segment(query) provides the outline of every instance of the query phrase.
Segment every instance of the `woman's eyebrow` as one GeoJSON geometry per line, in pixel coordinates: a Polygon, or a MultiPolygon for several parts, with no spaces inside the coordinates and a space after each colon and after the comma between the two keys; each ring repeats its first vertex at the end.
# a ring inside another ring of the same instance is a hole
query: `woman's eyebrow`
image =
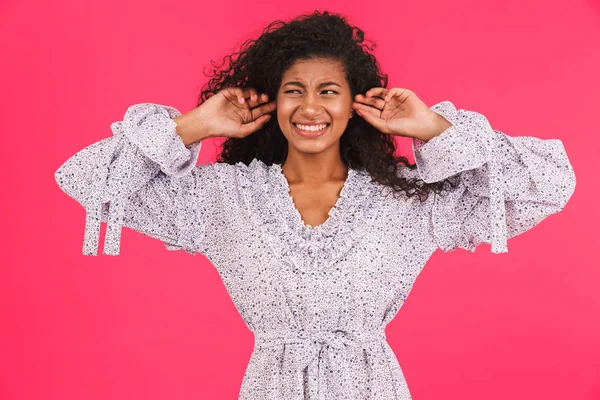
{"type": "MultiPolygon", "coordinates": [[[[327,81],[329,82],[324,82],[318,85],[318,88],[321,88],[327,86],[333,85],[337,86],[341,88],[341,85],[333,81],[327,81]]],[[[284,87],[290,85],[295,85],[300,87],[305,88],[305,86],[302,82],[296,81],[289,81],[282,86],[284,87]]]]}

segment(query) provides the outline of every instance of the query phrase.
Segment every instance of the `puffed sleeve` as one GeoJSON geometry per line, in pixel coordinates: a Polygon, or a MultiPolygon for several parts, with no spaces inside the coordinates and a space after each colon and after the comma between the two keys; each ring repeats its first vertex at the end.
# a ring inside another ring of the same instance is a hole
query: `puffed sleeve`
{"type": "Polygon", "coordinates": [[[430,219],[430,226],[438,247],[446,251],[462,248],[473,252],[480,243],[490,243],[492,253],[508,252],[507,240],[532,228],[548,216],[562,210],[574,192],[576,179],[562,142],[558,139],[542,139],[528,136],[512,137],[492,128],[486,118],[480,113],[457,108],[449,101],[444,101],[435,105],[430,109],[446,118],[453,125],[439,135],[426,142],[413,137],[412,146],[419,177],[426,183],[438,182],[456,175],[458,185],[434,196],[430,219]]]}
{"type": "Polygon", "coordinates": [[[107,223],[104,251],[104,255],[118,255],[120,251],[121,227],[125,226],[162,241],[168,250],[184,250],[191,254],[203,252],[205,243],[204,232],[205,219],[218,192],[214,189],[215,174],[212,164],[196,166],[201,146],[200,141],[186,147],[175,130],[176,124],[172,118],[181,115],[175,108],[151,103],[141,103],[128,107],[123,120],[111,124],[112,136],[99,141],[79,151],[60,166],[55,173],[55,179],[61,189],[87,210],[82,254],[87,255],[97,255],[101,221],[107,223]]]}

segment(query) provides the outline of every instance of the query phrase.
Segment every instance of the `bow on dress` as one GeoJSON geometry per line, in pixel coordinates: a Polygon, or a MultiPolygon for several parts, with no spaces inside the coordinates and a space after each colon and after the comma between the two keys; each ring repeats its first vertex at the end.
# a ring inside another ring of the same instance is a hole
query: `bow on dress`
{"type": "Polygon", "coordinates": [[[132,147],[120,129],[120,123],[115,123],[110,126],[115,135],[106,146],[101,147],[99,156],[104,160],[87,173],[92,175],[87,178],[95,187],[92,193],[91,205],[86,207],[86,218],[83,249],[83,255],[97,255],[100,233],[100,227],[103,216],[107,223],[107,232],[105,237],[104,254],[115,255],[119,253],[119,245],[121,234],[121,229],[126,198],[116,195],[117,186],[124,186],[113,183],[118,182],[122,183],[127,180],[134,163],[129,163],[128,168],[117,168],[113,170],[112,184],[109,190],[108,181],[109,167],[112,159],[119,155],[121,159],[126,158],[131,160],[133,152],[132,147]]]}
{"type": "MultiPolygon", "coordinates": [[[[99,242],[101,221],[106,220],[107,226],[103,254],[108,255],[118,255],[120,251],[120,243],[124,216],[130,195],[139,189],[131,179],[132,175],[136,177],[147,173],[149,178],[157,173],[161,167],[157,164],[148,163],[145,156],[125,135],[122,128],[122,122],[116,122],[110,125],[115,137],[102,140],[108,142],[98,148],[102,162],[89,167],[94,167],[86,173],[91,174],[86,181],[95,186],[86,206],[86,220],[84,236],[83,255],[97,255],[99,242]]],[[[92,147],[83,150],[93,151],[92,147]]],[[[138,182],[146,182],[146,179],[142,179],[138,182]]]]}
{"type": "Polygon", "coordinates": [[[174,205],[168,204],[169,209],[176,208],[176,232],[154,233],[171,249],[181,248],[192,252],[201,241],[203,232],[202,227],[195,226],[196,231],[192,233],[186,231],[187,227],[180,212],[184,195],[188,194],[193,180],[189,172],[195,167],[202,142],[196,142],[188,146],[184,145],[175,132],[176,123],[172,119],[182,114],[173,107],[150,103],[140,103],[129,107],[123,120],[111,124],[113,136],[99,141],[83,149],[69,159],[55,172],[55,178],[63,190],[79,201],[86,208],[86,219],[83,248],[83,255],[97,255],[101,222],[107,221],[107,231],[104,244],[104,255],[118,255],[120,251],[120,243],[122,228],[128,205],[133,195],[162,171],[170,177],[183,179],[172,179],[170,189],[177,192],[174,205]]]}
{"type": "MultiPolygon", "coordinates": [[[[317,391],[320,400],[330,400],[331,388],[324,387],[328,381],[326,373],[330,371],[340,371],[342,376],[339,395],[348,398],[356,399],[360,397],[355,388],[353,379],[350,373],[350,361],[347,353],[354,347],[364,348],[370,344],[376,344],[386,340],[384,331],[366,334],[361,337],[357,337],[347,330],[339,329],[331,331],[321,330],[322,331],[309,332],[302,330],[297,332],[281,333],[255,333],[255,348],[262,348],[278,346],[285,344],[300,344],[294,348],[293,372],[297,379],[291,381],[301,383],[300,389],[304,385],[299,381],[306,369],[309,377],[317,377],[317,391]]],[[[300,399],[304,399],[305,394],[298,392],[294,394],[300,399]]],[[[286,393],[286,398],[291,399],[295,398],[292,393],[286,393]]],[[[291,388],[284,388],[285,391],[291,388]]]]}

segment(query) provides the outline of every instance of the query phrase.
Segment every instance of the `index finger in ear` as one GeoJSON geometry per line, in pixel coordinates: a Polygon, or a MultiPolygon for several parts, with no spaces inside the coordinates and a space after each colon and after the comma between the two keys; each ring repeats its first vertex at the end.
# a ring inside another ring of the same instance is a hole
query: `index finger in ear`
{"type": "Polygon", "coordinates": [[[410,90],[409,89],[401,88],[393,88],[386,94],[385,99],[385,101],[389,101],[392,97],[399,97],[402,103],[410,94],[410,90]]]}
{"type": "Polygon", "coordinates": [[[260,106],[254,108],[250,110],[252,115],[252,119],[255,120],[261,116],[265,114],[267,114],[275,110],[276,108],[276,101],[271,101],[273,102],[266,103],[260,106]]]}
{"type": "Polygon", "coordinates": [[[248,99],[250,101],[248,102],[256,103],[258,100],[258,94],[256,89],[249,87],[245,87],[247,88],[243,88],[243,95],[244,99],[248,99]]]}
{"type": "Polygon", "coordinates": [[[268,103],[269,97],[266,93],[261,93],[259,94],[257,90],[253,88],[248,88],[248,95],[250,96],[249,105],[252,107],[254,107],[264,103],[268,103]]]}
{"type": "Polygon", "coordinates": [[[258,96],[257,97],[257,104],[261,103],[265,103],[269,101],[269,97],[266,93],[262,93],[258,96]]]}
{"type": "Polygon", "coordinates": [[[360,104],[361,103],[370,105],[376,108],[382,109],[385,105],[385,101],[382,99],[378,97],[366,97],[361,95],[357,95],[356,102],[360,104]]]}
{"type": "Polygon", "coordinates": [[[376,87],[368,90],[365,94],[368,97],[376,96],[379,97],[384,97],[388,90],[386,88],[380,87],[376,87]]]}
{"type": "Polygon", "coordinates": [[[250,101],[256,101],[251,97],[256,96],[257,99],[258,97],[257,92],[254,88],[246,87],[245,88],[239,87],[234,87],[234,92],[237,98],[239,103],[242,104],[246,102],[246,99],[250,99],[250,101]]]}

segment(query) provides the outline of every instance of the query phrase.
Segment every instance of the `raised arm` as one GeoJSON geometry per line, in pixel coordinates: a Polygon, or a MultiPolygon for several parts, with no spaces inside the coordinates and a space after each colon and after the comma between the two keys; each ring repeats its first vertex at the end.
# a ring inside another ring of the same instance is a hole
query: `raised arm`
{"type": "Polygon", "coordinates": [[[413,138],[412,143],[418,174],[426,183],[437,182],[458,175],[458,186],[434,197],[431,218],[431,227],[438,246],[445,251],[461,248],[473,251],[481,243],[491,243],[493,253],[508,252],[507,240],[532,228],[548,216],[563,209],[575,190],[576,177],[560,139],[542,139],[528,136],[512,137],[492,128],[484,116],[476,112],[456,108],[449,100],[434,105],[431,109],[446,118],[453,125],[427,142],[413,138]]]}
{"type": "Polygon", "coordinates": [[[97,255],[101,221],[108,222],[104,248],[104,255],[118,255],[120,251],[121,226],[125,226],[149,236],[163,241],[169,250],[184,250],[192,254],[203,252],[204,240],[204,219],[217,201],[216,178],[212,164],[196,166],[201,144],[201,140],[186,146],[176,131],[177,123],[172,119],[181,115],[175,108],[151,103],[142,103],[131,106],[126,112],[124,119],[111,125],[114,136],[99,141],[81,150],[66,161],[55,173],[56,182],[64,192],[77,201],[86,209],[86,222],[82,254],[97,255]]]}

